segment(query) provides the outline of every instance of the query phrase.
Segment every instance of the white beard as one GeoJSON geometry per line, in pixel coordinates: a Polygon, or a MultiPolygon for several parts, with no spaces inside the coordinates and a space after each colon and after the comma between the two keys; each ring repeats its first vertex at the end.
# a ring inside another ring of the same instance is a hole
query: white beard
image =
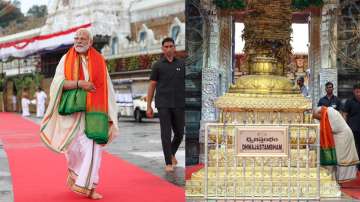
{"type": "Polygon", "coordinates": [[[80,53],[84,53],[88,50],[90,46],[88,45],[81,47],[74,46],[76,51],[76,52],[80,53]]]}

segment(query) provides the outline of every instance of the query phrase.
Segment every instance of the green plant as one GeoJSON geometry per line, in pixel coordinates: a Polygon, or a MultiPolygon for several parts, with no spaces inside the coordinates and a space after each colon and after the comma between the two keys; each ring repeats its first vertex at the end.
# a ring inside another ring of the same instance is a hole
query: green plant
{"type": "Polygon", "coordinates": [[[5,85],[4,81],[5,83],[5,78],[0,78],[0,92],[3,92],[4,88],[4,83],[5,85]]]}
{"type": "Polygon", "coordinates": [[[12,78],[13,83],[14,81],[15,87],[17,90],[17,96],[21,96],[22,90],[24,88],[23,77],[24,76],[20,75],[14,78],[12,78]]]}
{"type": "Polygon", "coordinates": [[[107,62],[107,66],[108,70],[110,73],[115,71],[116,67],[116,59],[111,59],[113,60],[108,60],[107,62]]]}
{"type": "Polygon", "coordinates": [[[30,95],[33,95],[35,93],[36,89],[35,83],[33,77],[31,76],[26,76],[24,79],[23,84],[23,88],[22,90],[26,88],[30,90],[29,91],[30,95]]]}
{"type": "Polygon", "coordinates": [[[292,6],[296,9],[304,9],[311,6],[317,6],[315,7],[322,6],[324,2],[322,1],[324,0],[292,0],[292,6]]]}
{"type": "Polygon", "coordinates": [[[34,80],[35,86],[41,86],[41,82],[44,78],[44,75],[41,74],[37,72],[37,73],[34,74],[34,80]]]}
{"type": "Polygon", "coordinates": [[[218,7],[222,9],[241,9],[245,8],[246,4],[244,0],[214,0],[213,3],[218,7]]]}
{"type": "Polygon", "coordinates": [[[21,96],[24,89],[27,89],[29,91],[30,95],[33,95],[35,92],[37,87],[41,86],[41,82],[44,77],[44,76],[38,73],[36,73],[32,75],[19,75],[10,79],[11,80],[13,81],[17,90],[17,96],[21,96]]]}
{"type": "Polygon", "coordinates": [[[138,56],[133,56],[129,58],[128,57],[128,61],[126,69],[129,71],[138,69],[139,67],[139,62],[140,64],[138,56]]]}

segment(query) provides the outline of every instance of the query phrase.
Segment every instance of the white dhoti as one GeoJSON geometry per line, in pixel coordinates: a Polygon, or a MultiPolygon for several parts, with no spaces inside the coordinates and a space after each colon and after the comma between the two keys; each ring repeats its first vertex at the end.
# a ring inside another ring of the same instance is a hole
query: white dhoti
{"type": "Polygon", "coordinates": [[[30,102],[31,104],[30,100],[26,98],[22,98],[21,102],[22,108],[22,116],[30,116],[29,108],[30,102]]]}
{"type": "Polygon", "coordinates": [[[79,132],[73,141],[68,150],[65,154],[68,164],[69,173],[68,176],[68,184],[71,189],[76,192],[89,196],[96,187],[98,183],[99,179],[99,170],[101,161],[102,147],[94,142],[94,141],[86,137],[85,132],[79,132]]]}
{"type": "Polygon", "coordinates": [[[336,178],[340,183],[343,182],[351,180],[356,179],[357,175],[356,175],[358,170],[356,165],[353,165],[349,166],[337,166],[336,174],[336,178]]]}
{"type": "Polygon", "coordinates": [[[36,116],[39,117],[43,117],[45,113],[45,104],[37,104],[36,112],[36,116]]]}
{"type": "Polygon", "coordinates": [[[328,107],[328,115],[334,138],[336,152],[337,162],[338,164],[336,168],[336,177],[339,182],[343,182],[351,180],[356,179],[357,170],[358,170],[356,165],[360,162],[358,157],[354,139],[353,134],[350,128],[339,112],[331,107],[328,107]]]}
{"type": "MultiPolygon", "coordinates": [[[[50,88],[50,98],[48,107],[44,117],[41,123],[40,134],[41,140],[53,151],[65,154],[68,164],[69,175],[68,178],[68,183],[71,187],[73,191],[89,196],[94,189],[99,180],[99,171],[101,159],[102,147],[93,141],[85,136],[85,114],[82,112],[75,113],[65,116],[61,116],[58,112],[58,108],[63,90],[63,85],[65,81],[64,68],[66,56],[63,56],[58,66],[50,88]]],[[[109,76],[107,73],[108,93],[108,107],[109,127],[109,143],[115,136],[118,132],[117,108],[116,106],[114,90],[109,76]]],[[[86,60],[83,57],[82,62],[82,66],[85,79],[87,82],[89,79],[86,60]]],[[[43,103],[45,105],[45,98],[43,103]]]]}
{"type": "Polygon", "coordinates": [[[43,117],[45,113],[45,104],[47,97],[46,93],[43,91],[39,91],[41,92],[37,92],[35,96],[36,96],[36,116],[39,117],[43,117]]]}

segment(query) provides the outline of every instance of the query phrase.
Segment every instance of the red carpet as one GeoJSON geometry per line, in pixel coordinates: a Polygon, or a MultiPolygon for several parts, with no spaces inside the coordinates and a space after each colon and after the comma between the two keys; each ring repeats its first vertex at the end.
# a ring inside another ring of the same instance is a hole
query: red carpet
{"type": "Polygon", "coordinates": [[[357,175],[357,179],[355,180],[344,183],[342,185],[341,191],[343,192],[349,196],[356,199],[360,199],[360,172],[358,172],[357,175]]]}
{"type": "MultiPolygon", "coordinates": [[[[69,191],[66,185],[66,163],[64,155],[57,154],[44,147],[38,136],[39,126],[30,121],[24,119],[18,115],[7,113],[0,113],[0,138],[4,145],[8,157],[13,183],[14,196],[15,202],[53,202],[94,201],[83,197],[79,196],[69,191]]],[[[100,172],[100,182],[97,189],[105,197],[100,201],[108,202],[185,202],[185,197],[184,190],[125,161],[104,152],[100,172]]]]}
{"type": "Polygon", "coordinates": [[[196,164],[198,165],[186,166],[185,177],[186,180],[190,180],[191,178],[192,173],[196,172],[203,168],[204,166],[204,164],[196,164]]]}

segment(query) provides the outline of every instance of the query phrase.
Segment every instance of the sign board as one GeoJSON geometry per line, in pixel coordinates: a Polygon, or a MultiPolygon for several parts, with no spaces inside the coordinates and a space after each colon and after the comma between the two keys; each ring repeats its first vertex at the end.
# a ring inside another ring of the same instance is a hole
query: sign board
{"type": "Polygon", "coordinates": [[[259,126],[255,127],[237,127],[236,132],[236,151],[238,156],[288,156],[288,127],[280,126],[272,126],[274,127],[266,126],[259,126]]]}

